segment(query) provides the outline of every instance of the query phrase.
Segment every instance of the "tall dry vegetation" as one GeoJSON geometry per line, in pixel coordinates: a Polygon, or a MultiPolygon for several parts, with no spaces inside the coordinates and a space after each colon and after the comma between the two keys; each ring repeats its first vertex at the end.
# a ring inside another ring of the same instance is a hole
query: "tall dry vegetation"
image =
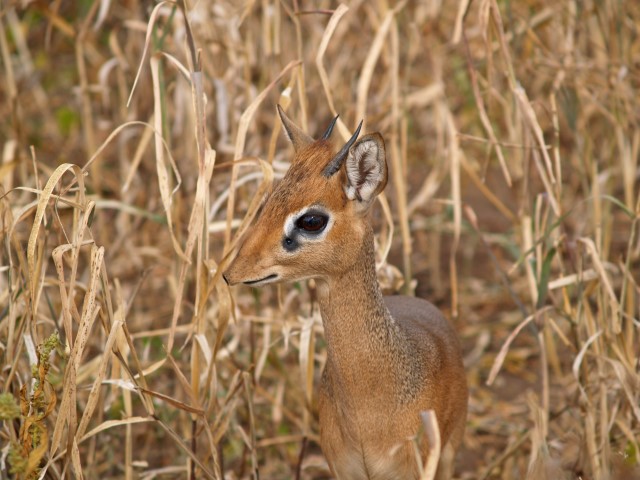
{"type": "Polygon", "coordinates": [[[392,180],[377,215],[380,279],[387,290],[401,290],[431,299],[448,312],[464,340],[471,396],[467,434],[456,472],[460,478],[640,478],[639,290],[640,4],[634,1],[410,2],[203,1],[183,4],[86,0],[79,2],[3,2],[0,11],[1,94],[0,113],[0,201],[2,244],[0,271],[0,478],[140,478],[197,476],[211,478],[324,478],[328,473],[318,448],[313,386],[326,359],[321,324],[311,285],[290,285],[262,290],[227,289],[218,269],[255,213],[266,189],[285,172],[290,153],[276,120],[275,104],[280,102],[307,131],[317,135],[335,113],[341,114],[337,136],[346,137],[360,119],[386,137],[392,180]]]}

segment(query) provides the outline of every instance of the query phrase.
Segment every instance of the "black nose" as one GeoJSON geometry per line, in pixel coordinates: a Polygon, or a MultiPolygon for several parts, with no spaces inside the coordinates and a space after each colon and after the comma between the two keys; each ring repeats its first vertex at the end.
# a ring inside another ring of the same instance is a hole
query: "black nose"
{"type": "Polygon", "coordinates": [[[226,284],[229,285],[229,282],[225,274],[221,275],[223,276],[223,280],[224,279],[226,284]]]}

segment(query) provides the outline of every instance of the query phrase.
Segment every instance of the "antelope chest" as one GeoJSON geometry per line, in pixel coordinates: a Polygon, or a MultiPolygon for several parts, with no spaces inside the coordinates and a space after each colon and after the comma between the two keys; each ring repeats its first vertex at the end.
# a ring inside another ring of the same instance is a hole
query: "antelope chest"
{"type": "MultiPolygon", "coordinates": [[[[333,472],[338,480],[404,480],[417,478],[417,470],[408,464],[399,462],[393,458],[383,454],[376,457],[363,460],[362,455],[357,451],[345,452],[333,460],[332,465],[333,472]]],[[[370,453],[368,456],[373,457],[370,453]]]]}
{"type": "Polygon", "coordinates": [[[392,405],[370,403],[362,405],[354,405],[347,400],[342,401],[338,398],[333,397],[327,389],[322,388],[319,397],[320,433],[321,446],[333,473],[338,480],[394,480],[418,478],[418,462],[412,440],[411,427],[403,423],[398,417],[407,417],[398,413],[392,405]]]}

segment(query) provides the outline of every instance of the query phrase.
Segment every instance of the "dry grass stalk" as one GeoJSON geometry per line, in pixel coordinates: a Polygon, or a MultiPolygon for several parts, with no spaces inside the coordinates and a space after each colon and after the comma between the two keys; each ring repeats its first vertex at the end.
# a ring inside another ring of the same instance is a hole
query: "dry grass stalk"
{"type": "MultiPolygon", "coordinates": [[[[438,427],[437,418],[434,411],[430,410],[422,413],[422,419],[426,440],[430,446],[429,455],[424,465],[420,480],[433,480],[436,476],[436,474],[441,452],[441,441],[438,427]]],[[[419,460],[421,455],[416,455],[419,460]]]]}

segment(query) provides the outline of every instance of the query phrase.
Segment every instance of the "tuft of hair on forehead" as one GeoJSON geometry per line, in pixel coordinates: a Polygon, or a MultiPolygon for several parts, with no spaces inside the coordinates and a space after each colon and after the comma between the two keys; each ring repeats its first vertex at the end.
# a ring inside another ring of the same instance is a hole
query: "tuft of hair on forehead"
{"type": "Polygon", "coordinates": [[[320,199],[326,204],[330,203],[337,207],[346,203],[346,195],[342,186],[344,179],[341,173],[333,177],[327,178],[322,174],[323,170],[332,157],[335,150],[331,142],[324,140],[319,140],[296,153],[289,169],[282,180],[275,184],[267,200],[268,206],[267,210],[278,216],[282,215],[285,211],[295,210],[320,199]]]}
{"type": "Polygon", "coordinates": [[[335,152],[335,148],[330,140],[320,139],[296,152],[293,157],[289,171],[295,172],[300,171],[299,174],[306,175],[322,174],[322,171],[331,160],[335,152]]]}

